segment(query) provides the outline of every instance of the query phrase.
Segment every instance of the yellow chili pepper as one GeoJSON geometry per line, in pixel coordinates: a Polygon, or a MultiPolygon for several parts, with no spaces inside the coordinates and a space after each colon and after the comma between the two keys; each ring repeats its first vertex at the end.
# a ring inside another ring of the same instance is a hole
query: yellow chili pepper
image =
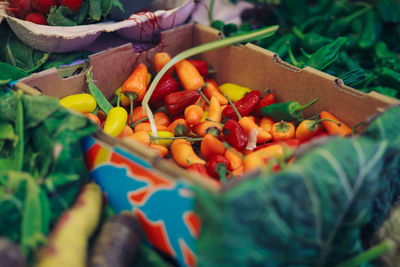
{"type": "Polygon", "coordinates": [[[206,121],[206,120],[208,116],[208,111],[204,111],[201,121],[202,122],[206,121]]]}
{"type": "MultiPolygon", "coordinates": [[[[128,107],[130,105],[130,101],[128,97],[125,94],[121,93],[121,97],[120,100],[121,106],[126,107],[128,107]]],[[[122,87],[118,88],[115,92],[114,95],[118,95],[122,90],[122,87]]]]}
{"type": "Polygon", "coordinates": [[[93,96],[89,94],[84,93],[82,94],[76,94],[67,96],[61,99],[60,99],[59,103],[66,108],[70,108],[75,110],[79,112],[90,112],[90,113],[94,111],[97,105],[95,100],[93,96]]]}
{"type": "Polygon", "coordinates": [[[245,96],[245,94],[246,94],[252,91],[252,90],[246,87],[241,86],[233,83],[225,83],[221,85],[220,84],[219,89],[222,93],[224,95],[228,96],[229,99],[233,102],[235,102],[239,100],[245,96]]]}
{"type": "MultiPolygon", "coordinates": [[[[157,144],[165,146],[169,146],[174,140],[174,135],[172,132],[166,131],[157,131],[158,138],[161,138],[157,140],[152,140],[151,143],[153,144],[157,144]],[[163,138],[168,138],[166,139],[161,139],[163,138]]],[[[149,132],[150,136],[150,138],[153,137],[152,132],[149,132]]]]}
{"type": "Polygon", "coordinates": [[[127,111],[124,108],[120,107],[113,107],[109,112],[106,119],[104,126],[104,132],[110,135],[115,137],[119,135],[122,131],[124,128],[127,121],[128,115],[127,111]]]}

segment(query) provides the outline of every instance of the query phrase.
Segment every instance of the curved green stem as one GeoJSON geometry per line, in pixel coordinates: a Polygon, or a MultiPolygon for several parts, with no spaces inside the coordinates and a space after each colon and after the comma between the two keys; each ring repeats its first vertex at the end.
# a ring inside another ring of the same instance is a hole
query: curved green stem
{"type": "Polygon", "coordinates": [[[225,96],[229,102],[230,106],[231,105],[235,112],[239,120],[241,120],[242,116],[241,115],[234,104],[233,103],[230,99],[226,93],[225,96]]]}
{"type": "Polygon", "coordinates": [[[308,103],[302,106],[299,106],[295,108],[295,111],[300,111],[305,109],[309,107],[315,103],[316,101],[317,103],[318,98],[316,98],[314,99],[308,103]]]}

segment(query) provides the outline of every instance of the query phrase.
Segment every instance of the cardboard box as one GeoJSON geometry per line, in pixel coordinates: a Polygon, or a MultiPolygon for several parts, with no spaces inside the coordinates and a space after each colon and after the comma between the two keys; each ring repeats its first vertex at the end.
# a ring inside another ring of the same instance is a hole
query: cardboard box
{"type": "MultiPolygon", "coordinates": [[[[138,215],[146,234],[147,241],[162,251],[176,258],[180,265],[191,266],[196,265],[196,239],[198,238],[201,220],[193,211],[195,197],[191,186],[195,184],[217,193],[219,189],[217,184],[185,171],[169,160],[162,160],[152,151],[143,145],[110,137],[100,131],[83,141],[83,148],[86,154],[87,164],[93,178],[100,184],[107,195],[110,203],[116,211],[132,210],[138,215]]],[[[312,115],[324,109],[329,110],[347,124],[352,126],[375,115],[390,105],[400,104],[398,100],[373,92],[366,94],[344,85],[340,79],[308,67],[299,69],[279,59],[276,54],[251,44],[226,47],[208,52],[197,57],[206,60],[216,72],[213,78],[219,83],[232,82],[257,90],[271,89],[277,96],[277,101],[295,101],[306,103],[318,96],[318,102],[305,111],[305,116],[312,115]]],[[[194,24],[189,24],[166,31],[161,34],[159,45],[145,52],[135,53],[130,44],[107,50],[91,56],[89,64],[93,67],[93,79],[106,97],[110,98],[116,90],[130,74],[137,63],[142,62],[150,66],[155,53],[162,50],[174,55],[183,50],[200,44],[222,38],[220,32],[205,26],[194,24]]],[[[87,89],[84,73],[64,79],[60,78],[56,69],[51,69],[20,80],[33,87],[40,88],[44,94],[59,97],[82,92],[87,89]]]]}

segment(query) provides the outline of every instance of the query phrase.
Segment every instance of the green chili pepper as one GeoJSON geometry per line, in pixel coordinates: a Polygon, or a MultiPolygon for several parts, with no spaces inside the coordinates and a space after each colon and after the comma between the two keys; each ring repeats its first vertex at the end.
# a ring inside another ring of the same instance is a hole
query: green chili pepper
{"type": "Polygon", "coordinates": [[[366,79],[366,75],[365,70],[360,68],[361,69],[355,69],[348,72],[342,74],[337,77],[341,79],[342,79],[345,85],[353,87],[359,85],[365,81],[366,79]]]}
{"type": "Polygon", "coordinates": [[[366,7],[355,12],[347,16],[339,18],[330,24],[326,32],[327,37],[328,36],[339,36],[345,32],[351,25],[350,24],[353,20],[361,16],[373,7],[368,6],[366,7]]]}
{"type": "Polygon", "coordinates": [[[378,69],[377,74],[380,84],[384,84],[390,86],[390,87],[399,88],[400,90],[400,73],[397,72],[387,67],[382,67],[378,69]]]}
{"type": "Polygon", "coordinates": [[[268,45],[267,49],[276,53],[280,56],[279,57],[283,58],[287,55],[288,51],[288,47],[287,47],[286,43],[289,42],[291,43],[296,41],[296,38],[292,33],[284,35],[282,37],[275,42],[269,46],[268,45]]]}
{"type": "Polygon", "coordinates": [[[338,62],[341,65],[345,66],[347,70],[361,69],[361,67],[358,62],[354,60],[350,57],[346,51],[342,51],[341,53],[340,51],[338,62]]]}
{"type": "Polygon", "coordinates": [[[372,47],[375,43],[379,36],[382,30],[382,21],[375,12],[374,10],[369,10],[365,15],[364,21],[365,26],[363,30],[359,40],[358,43],[359,48],[364,49],[368,49],[372,47]]]}
{"type": "Polygon", "coordinates": [[[313,27],[317,24],[319,25],[327,23],[330,19],[330,15],[329,17],[327,14],[324,14],[320,15],[312,16],[299,26],[298,29],[303,32],[305,32],[309,27],[313,27]]]}
{"type": "Polygon", "coordinates": [[[266,106],[262,108],[261,107],[260,113],[264,116],[266,116],[276,121],[300,121],[304,118],[303,117],[302,111],[307,108],[311,106],[313,104],[319,99],[316,98],[314,99],[308,103],[302,106],[297,102],[291,102],[277,103],[266,106]]]}
{"type": "Polygon", "coordinates": [[[319,70],[324,70],[338,59],[340,50],[343,48],[347,41],[347,37],[339,37],[333,42],[327,45],[322,47],[319,49],[313,54],[311,56],[305,63],[308,66],[315,68],[319,70]]]}
{"type": "Polygon", "coordinates": [[[376,59],[381,63],[385,65],[389,64],[391,65],[395,65],[400,61],[400,57],[398,54],[391,51],[390,50],[386,44],[386,43],[382,41],[378,41],[374,46],[374,54],[376,59]]]}
{"type": "Polygon", "coordinates": [[[96,101],[97,104],[102,111],[107,115],[108,113],[113,107],[108,101],[102,93],[97,87],[93,81],[91,69],[90,68],[86,74],[86,79],[88,86],[89,91],[96,101]]]}
{"type": "Polygon", "coordinates": [[[298,29],[297,27],[293,27],[293,31],[296,36],[301,40],[301,44],[304,49],[310,52],[314,52],[319,49],[319,48],[328,44],[332,42],[333,40],[329,38],[327,38],[319,34],[312,32],[305,34],[298,29]]]}
{"type": "Polygon", "coordinates": [[[361,91],[368,93],[368,92],[375,91],[382,94],[392,97],[396,98],[399,96],[399,92],[395,89],[394,88],[379,86],[375,86],[377,87],[372,87],[362,88],[361,91]]]}
{"type": "Polygon", "coordinates": [[[324,12],[330,5],[332,1],[330,0],[316,0],[314,4],[309,6],[308,9],[311,15],[312,14],[319,14],[324,12]]]}

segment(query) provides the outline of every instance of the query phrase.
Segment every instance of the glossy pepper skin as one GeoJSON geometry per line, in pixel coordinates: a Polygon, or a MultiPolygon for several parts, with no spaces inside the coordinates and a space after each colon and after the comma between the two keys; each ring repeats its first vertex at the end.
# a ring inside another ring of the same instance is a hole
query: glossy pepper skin
{"type": "Polygon", "coordinates": [[[224,135],[225,139],[229,144],[235,148],[240,151],[247,147],[248,139],[248,135],[245,131],[240,125],[239,123],[234,120],[230,119],[225,123],[222,131],[224,135]]]}
{"type": "Polygon", "coordinates": [[[125,126],[128,116],[127,112],[124,108],[120,107],[113,107],[108,113],[104,126],[104,132],[110,135],[115,137],[119,135],[122,131],[125,126]]]}
{"type": "Polygon", "coordinates": [[[183,112],[187,106],[194,104],[196,101],[200,96],[200,94],[196,91],[192,91],[186,90],[184,91],[180,91],[171,93],[166,96],[165,96],[164,100],[166,107],[168,110],[170,115],[173,116],[183,112]]]}
{"type": "Polygon", "coordinates": [[[206,177],[210,177],[209,172],[208,174],[206,167],[202,164],[198,163],[194,163],[190,165],[187,169],[188,171],[192,171],[197,173],[206,177]]]}
{"type": "MultiPolygon", "coordinates": [[[[259,91],[254,90],[245,95],[243,98],[235,102],[234,104],[241,116],[246,116],[250,114],[257,106],[260,100],[261,94],[259,91]]],[[[224,109],[222,113],[225,118],[230,119],[239,120],[239,119],[234,109],[231,105],[230,105],[225,108],[224,109]]]]}
{"type": "Polygon", "coordinates": [[[170,75],[168,74],[164,74],[162,78],[160,80],[150,98],[149,102],[150,104],[154,104],[162,101],[163,100],[165,96],[178,90],[179,86],[178,82],[170,75]]]}
{"type": "Polygon", "coordinates": [[[224,156],[220,155],[215,155],[206,163],[206,167],[207,171],[211,176],[215,178],[219,178],[223,182],[226,178],[226,171],[231,169],[230,163],[224,156]]]}
{"type": "Polygon", "coordinates": [[[293,121],[298,120],[296,121],[301,121],[303,117],[302,110],[309,107],[317,101],[317,98],[314,99],[308,103],[302,106],[297,102],[285,102],[272,104],[268,106],[261,108],[261,114],[270,118],[276,121],[293,121]]]}
{"type": "Polygon", "coordinates": [[[206,77],[208,73],[208,67],[207,62],[206,62],[203,60],[193,60],[189,59],[188,61],[197,69],[201,76],[206,77]]]}
{"type": "Polygon", "coordinates": [[[262,98],[261,98],[253,112],[255,116],[261,116],[261,114],[260,112],[263,107],[271,105],[276,103],[276,99],[275,94],[268,90],[266,95],[262,98]]]}

